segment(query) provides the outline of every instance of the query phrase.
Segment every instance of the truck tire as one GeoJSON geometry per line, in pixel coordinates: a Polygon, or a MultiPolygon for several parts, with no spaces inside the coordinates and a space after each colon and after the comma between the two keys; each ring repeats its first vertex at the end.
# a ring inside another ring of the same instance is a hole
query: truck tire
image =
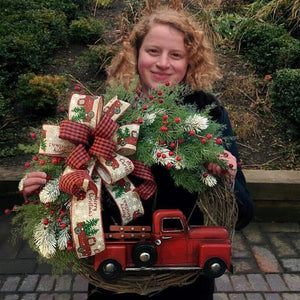
{"type": "Polygon", "coordinates": [[[151,243],[145,242],[139,242],[134,245],[132,252],[132,259],[134,263],[137,267],[149,267],[156,263],[157,259],[157,252],[155,248],[151,243]]]}
{"type": "Polygon", "coordinates": [[[227,267],[223,260],[219,258],[214,257],[209,259],[205,262],[203,270],[205,275],[208,277],[212,278],[216,278],[222,276],[225,272],[227,268],[227,267]]]}
{"type": "Polygon", "coordinates": [[[107,280],[112,280],[118,278],[122,270],[122,266],[121,265],[117,260],[111,259],[106,259],[108,260],[104,260],[100,265],[98,271],[99,273],[102,277],[103,278],[107,280]]]}

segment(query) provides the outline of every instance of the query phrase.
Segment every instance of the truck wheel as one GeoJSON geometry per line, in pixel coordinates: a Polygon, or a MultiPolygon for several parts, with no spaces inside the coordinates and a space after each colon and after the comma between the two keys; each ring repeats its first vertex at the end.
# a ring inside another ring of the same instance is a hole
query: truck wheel
{"type": "Polygon", "coordinates": [[[153,265],[157,260],[157,252],[154,246],[150,243],[145,242],[141,242],[135,244],[132,251],[132,259],[134,263],[137,267],[149,267],[153,265]]]}
{"type": "Polygon", "coordinates": [[[100,265],[98,270],[103,279],[112,280],[118,278],[122,270],[121,264],[117,261],[113,259],[106,259],[108,260],[104,260],[100,265]]]}
{"type": "Polygon", "coordinates": [[[207,260],[204,265],[204,274],[208,277],[212,278],[216,278],[222,276],[225,272],[227,268],[227,267],[223,260],[219,258],[211,258],[207,260]]]}

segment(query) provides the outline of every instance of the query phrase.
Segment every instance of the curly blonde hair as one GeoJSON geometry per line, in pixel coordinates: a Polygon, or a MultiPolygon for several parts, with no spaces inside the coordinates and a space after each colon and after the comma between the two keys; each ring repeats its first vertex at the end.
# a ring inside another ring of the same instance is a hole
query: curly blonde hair
{"type": "Polygon", "coordinates": [[[161,8],[150,13],[151,14],[144,15],[134,27],[131,33],[123,43],[119,53],[113,59],[107,70],[108,77],[107,82],[111,84],[116,82],[126,88],[130,88],[129,87],[138,74],[137,67],[138,54],[144,38],[149,31],[154,25],[161,24],[168,25],[178,30],[184,34],[184,41],[187,51],[189,64],[185,78],[185,83],[195,90],[201,90],[210,88],[215,80],[219,79],[220,75],[215,56],[212,46],[206,38],[204,33],[199,26],[187,12],[183,10],[177,10],[169,8],[161,8]]]}

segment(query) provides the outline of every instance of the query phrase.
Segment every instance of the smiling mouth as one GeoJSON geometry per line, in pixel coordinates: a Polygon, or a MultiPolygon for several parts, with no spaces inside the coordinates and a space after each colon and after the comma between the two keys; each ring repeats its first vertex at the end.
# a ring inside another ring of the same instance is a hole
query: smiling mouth
{"type": "Polygon", "coordinates": [[[170,74],[160,73],[152,73],[152,75],[155,80],[162,81],[168,80],[170,78],[170,74]]]}

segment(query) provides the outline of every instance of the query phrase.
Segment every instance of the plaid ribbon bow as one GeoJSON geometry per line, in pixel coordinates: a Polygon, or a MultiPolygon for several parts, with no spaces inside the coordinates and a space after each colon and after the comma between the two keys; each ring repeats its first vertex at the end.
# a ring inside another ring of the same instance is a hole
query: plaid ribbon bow
{"type": "Polygon", "coordinates": [[[66,164],[77,171],[62,176],[60,182],[60,190],[78,197],[83,197],[85,192],[90,188],[94,189],[93,180],[85,171],[81,171],[80,169],[84,168],[85,164],[90,160],[91,156],[101,156],[107,159],[111,158],[116,146],[114,142],[110,140],[111,137],[118,128],[118,124],[105,116],[103,116],[95,129],[93,130],[87,126],[70,120],[61,121],[59,138],[66,140],[78,145],[76,147],[69,155],[66,160],[66,164]],[[86,188],[81,188],[84,180],[90,181],[86,188]],[[72,173],[78,173],[75,175],[72,173]]]}

